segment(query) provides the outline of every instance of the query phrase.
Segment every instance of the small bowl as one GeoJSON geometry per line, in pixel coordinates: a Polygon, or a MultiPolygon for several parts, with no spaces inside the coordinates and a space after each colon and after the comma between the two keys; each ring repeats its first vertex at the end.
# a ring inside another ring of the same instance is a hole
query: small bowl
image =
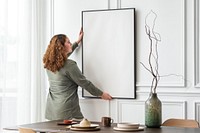
{"type": "Polygon", "coordinates": [[[127,129],[138,129],[140,125],[141,124],[135,123],[118,123],[117,126],[118,128],[127,129]]]}
{"type": "Polygon", "coordinates": [[[74,121],[70,120],[63,120],[63,123],[66,124],[70,124],[74,121]]]}

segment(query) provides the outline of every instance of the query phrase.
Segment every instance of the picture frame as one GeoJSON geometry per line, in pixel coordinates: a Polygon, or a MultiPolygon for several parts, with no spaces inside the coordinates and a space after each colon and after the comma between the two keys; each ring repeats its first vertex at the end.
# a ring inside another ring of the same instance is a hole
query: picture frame
{"type": "MultiPolygon", "coordinates": [[[[134,99],[136,98],[136,87],[135,60],[136,56],[135,51],[135,15],[135,8],[125,8],[121,9],[97,10],[90,10],[82,11],[82,26],[84,34],[82,49],[82,71],[86,78],[92,82],[95,86],[103,91],[108,92],[113,98],[134,99]]],[[[82,95],[83,97],[96,98],[96,96],[93,96],[89,93],[83,88],[82,95]]]]}

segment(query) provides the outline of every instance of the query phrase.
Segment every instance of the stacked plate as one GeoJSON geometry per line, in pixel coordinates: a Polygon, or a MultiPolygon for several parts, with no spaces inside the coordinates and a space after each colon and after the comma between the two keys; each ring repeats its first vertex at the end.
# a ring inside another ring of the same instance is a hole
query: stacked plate
{"type": "Polygon", "coordinates": [[[118,123],[116,127],[112,128],[115,130],[120,131],[139,131],[144,130],[144,127],[140,127],[140,124],[136,123],[118,123]]]}
{"type": "Polygon", "coordinates": [[[98,124],[90,124],[92,125],[85,127],[87,126],[82,126],[79,124],[75,124],[70,126],[72,127],[69,129],[76,131],[93,131],[100,130],[100,128],[98,124]]]}

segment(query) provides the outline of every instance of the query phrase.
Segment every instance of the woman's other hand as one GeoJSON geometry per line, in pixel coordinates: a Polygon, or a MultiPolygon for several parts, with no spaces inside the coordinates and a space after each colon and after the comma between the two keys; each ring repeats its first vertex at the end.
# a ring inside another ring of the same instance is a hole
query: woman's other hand
{"type": "Polygon", "coordinates": [[[83,38],[83,28],[81,28],[78,39],[76,42],[79,44],[82,40],[83,38]]]}
{"type": "Polygon", "coordinates": [[[101,97],[102,99],[107,100],[112,100],[112,96],[109,96],[111,95],[105,92],[104,91],[101,97]]]}

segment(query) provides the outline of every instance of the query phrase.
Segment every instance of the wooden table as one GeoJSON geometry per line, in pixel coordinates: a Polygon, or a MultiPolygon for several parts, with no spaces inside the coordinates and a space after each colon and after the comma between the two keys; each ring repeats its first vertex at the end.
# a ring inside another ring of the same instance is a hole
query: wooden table
{"type": "MultiPolygon", "coordinates": [[[[116,123],[112,124],[112,126],[110,127],[104,127],[98,122],[93,122],[91,123],[100,124],[100,130],[96,131],[71,131],[71,130],[66,128],[66,125],[58,125],[57,123],[62,121],[55,120],[57,121],[51,121],[35,123],[22,125],[16,126],[17,127],[4,128],[4,130],[15,130],[17,131],[19,127],[28,128],[30,128],[38,132],[57,132],[76,133],[74,132],[83,133],[91,132],[96,133],[127,133],[125,132],[120,131],[116,131],[112,128],[116,126],[116,123]]],[[[186,128],[168,127],[162,127],[160,128],[146,128],[142,131],[135,131],[135,133],[200,133],[200,128],[186,128]]]]}

